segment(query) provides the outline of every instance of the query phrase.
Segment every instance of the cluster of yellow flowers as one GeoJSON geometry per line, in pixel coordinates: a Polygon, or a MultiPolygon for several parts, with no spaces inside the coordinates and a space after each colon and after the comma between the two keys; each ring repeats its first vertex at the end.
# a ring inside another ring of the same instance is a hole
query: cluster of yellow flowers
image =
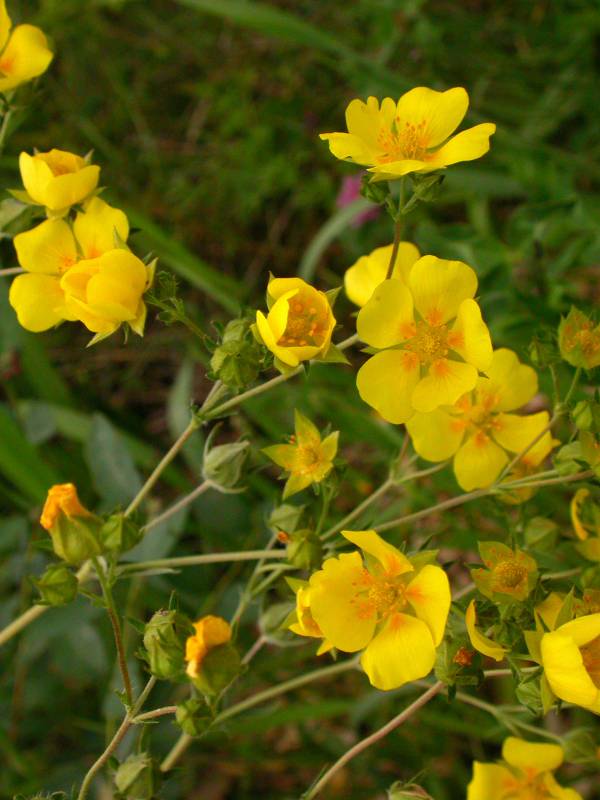
{"type": "Polygon", "coordinates": [[[124,212],[109,205],[96,194],[100,169],[86,159],[68,152],[55,149],[45,153],[21,154],[19,163],[25,192],[17,194],[20,200],[44,208],[48,218],[32,229],[15,236],[14,243],[19,264],[26,274],[20,275],[12,282],[9,298],[22,326],[33,332],[44,331],[64,321],[80,321],[95,335],[93,342],[110,335],[125,322],[135,333],[143,334],[147,310],[142,296],[152,283],[154,264],[146,265],[128,249],[126,242],[129,232],[129,223],[124,212]]]}

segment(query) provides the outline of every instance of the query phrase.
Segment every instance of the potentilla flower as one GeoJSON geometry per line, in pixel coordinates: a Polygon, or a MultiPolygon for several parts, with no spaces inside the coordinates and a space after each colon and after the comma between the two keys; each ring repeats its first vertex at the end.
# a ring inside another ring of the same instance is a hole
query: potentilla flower
{"type": "Polygon", "coordinates": [[[426,255],[414,263],[405,282],[396,278],[381,282],[358,315],[357,328],[359,338],[379,351],[363,365],[357,376],[357,386],[362,399],[374,408],[389,422],[400,424],[410,419],[415,412],[432,412],[440,406],[454,404],[463,394],[475,388],[479,370],[484,370],[490,365],[492,354],[490,335],[474,297],[477,289],[477,278],[473,269],[462,262],[445,260],[426,255]]]}
{"type": "Polygon", "coordinates": [[[284,488],[283,497],[285,499],[314,483],[320,483],[331,471],[333,467],[333,460],[337,454],[339,432],[334,432],[322,439],[320,432],[312,422],[295,409],[295,433],[290,444],[269,446],[263,449],[264,453],[277,464],[289,473],[289,477],[284,488]]]}
{"type": "Polygon", "coordinates": [[[87,162],[84,158],[66,151],[54,149],[48,152],[36,153],[32,156],[24,152],[20,155],[19,164],[24,187],[32,202],[46,207],[51,213],[64,213],[73,205],[83,202],[96,188],[99,180],[100,168],[87,162]]]}
{"type": "Polygon", "coordinates": [[[503,660],[509,649],[502,646],[489,637],[478,630],[477,625],[476,606],[474,600],[470,602],[465,614],[465,622],[468,634],[471,644],[475,650],[499,662],[503,660]]]}
{"type": "Polygon", "coordinates": [[[600,365],[600,325],[595,323],[581,311],[573,307],[566,318],[562,319],[559,328],[559,347],[562,357],[570,364],[577,367],[582,367],[588,370],[600,365]]]}
{"type": "Polygon", "coordinates": [[[268,316],[264,315],[261,311],[257,311],[255,331],[261,341],[275,355],[275,364],[281,371],[298,366],[301,362],[321,357],[326,354],[331,344],[331,334],[336,323],[327,294],[317,290],[299,278],[274,278],[269,281],[267,292],[268,316]]]}
{"type": "Polygon", "coordinates": [[[576,618],[543,635],[540,644],[542,666],[551,689],[558,698],[583,707],[600,715],[600,613],[593,613],[576,618]]]}
{"type": "Polygon", "coordinates": [[[17,276],[11,286],[9,300],[16,312],[21,325],[28,330],[35,332],[44,331],[65,320],[75,321],[79,318],[77,310],[69,306],[61,281],[66,272],[76,264],[82,255],[87,259],[96,257],[115,248],[117,235],[121,241],[126,240],[129,230],[127,218],[121,210],[111,207],[99,198],[93,198],[86,206],[85,212],[78,212],[72,227],[65,219],[49,219],[32,229],[14,237],[14,243],[19,264],[28,274],[17,276]]]}
{"type": "Polygon", "coordinates": [[[101,520],[89,511],[80,503],[76,488],[72,483],[53,485],[49,490],[40,519],[40,525],[50,534],[55,554],[60,558],[71,564],[79,564],[91,557],[100,554],[101,550],[99,535],[101,520]]]}
{"type": "Polygon", "coordinates": [[[508,737],[504,743],[502,751],[503,761],[498,763],[483,763],[475,761],[473,765],[473,777],[467,789],[467,800],[582,800],[581,795],[573,789],[561,787],[556,781],[552,773],[562,764],[564,757],[563,749],[558,744],[534,743],[515,737],[508,737]]]}
{"type": "Polygon", "coordinates": [[[203,617],[194,624],[195,634],[186,640],[185,660],[187,664],[186,671],[189,677],[196,678],[200,675],[202,663],[210,650],[230,642],[232,635],[231,627],[227,621],[220,617],[212,615],[208,615],[203,617]]]}
{"type": "MultiPolygon", "coordinates": [[[[536,394],[538,386],[537,375],[531,367],[521,364],[516,354],[507,349],[495,350],[485,373],[476,382],[475,391],[465,394],[451,407],[439,408],[428,413],[416,413],[406,424],[417,454],[429,461],[443,461],[453,456],[454,473],[459,484],[466,491],[492,485],[509,461],[509,454],[521,453],[549,424],[549,413],[544,411],[528,415],[505,413],[522,407],[536,394]]],[[[548,431],[521,459],[525,469],[531,471],[541,463],[556,443],[548,431]]]]}
{"type": "Polygon", "coordinates": [[[377,98],[369,97],[367,103],[357,99],[351,101],[346,110],[347,133],[324,133],[319,136],[329,142],[330,151],[338,158],[368,167],[368,171],[374,174],[373,180],[390,180],[414,172],[427,172],[443,168],[454,163],[476,159],[484,155],[490,148],[489,139],[497,127],[490,123],[481,124],[450,137],[465,116],[470,101],[464,88],[457,87],[442,93],[422,86],[405,93],[397,102],[390,98],[385,98],[380,105],[377,98]]]}
{"type": "Polygon", "coordinates": [[[507,602],[509,598],[520,601],[525,601],[536,584],[538,576],[537,562],[530,556],[518,548],[514,550],[500,542],[492,541],[479,541],[478,548],[485,567],[471,570],[471,576],[479,591],[494,602],[507,602]]]}
{"type": "MultiPolygon", "coordinates": [[[[344,277],[345,290],[350,301],[361,307],[367,303],[375,290],[386,278],[392,254],[393,245],[377,248],[367,255],[361,257],[350,267],[346,271],[344,277]]],[[[414,244],[407,242],[400,242],[391,277],[406,282],[411,268],[421,255],[414,244]]]]}
{"type": "Polygon", "coordinates": [[[53,53],[49,50],[46,36],[39,28],[28,24],[19,25],[12,29],[12,23],[6,8],[5,0],[0,0],[0,92],[4,93],[12,90],[23,83],[30,81],[44,73],[52,61],[53,53]]]}
{"type": "Polygon", "coordinates": [[[309,582],[308,599],[311,622],[330,646],[345,652],[362,651],[361,663],[372,685],[383,690],[394,689],[410,681],[425,677],[433,667],[437,646],[442,642],[450,604],[450,590],[447,576],[441,568],[432,564],[413,563],[397,549],[383,540],[375,531],[342,531],[343,536],[362,550],[327,559],[320,570],[312,575],[309,582]]]}

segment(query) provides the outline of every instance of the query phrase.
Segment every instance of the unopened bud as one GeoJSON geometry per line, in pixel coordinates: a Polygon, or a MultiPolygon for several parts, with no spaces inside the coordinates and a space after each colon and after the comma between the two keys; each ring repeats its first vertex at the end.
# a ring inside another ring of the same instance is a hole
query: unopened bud
{"type": "Polygon", "coordinates": [[[245,318],[231,320],[225,328],[221,342],[214,351],[210,363],[211,370],[215,377],[231,389],[239,390],[244,388],[255,381],[261,369],[263,355],[262,349],[251,332],[251,321],[245,318]]]}
{"type": "Polygon", "coordinates": [[[203,699],[197,697],[191,698],[178,705],[176,713],[176,722],[187,735],[194,737],[200,736],[207,731],[212,723],[212,718],[206,714],[208,710],[206,703],[203,699]]]}
{"type": "Polygon", "coordinates": [[[244,464],[249,453],[250,443],[246,440],[213,447],[209,447],[210,436],[205,445],[203,468],[203,479],[210,481],[217,489],[230,490],[237,486],[242,475],[244,464]]]}
{"type": "Polygon", "coordinates": [[[121,553],[125,552],[131,549],[141,541],[143,534],[140,527],[128,518],[122,513],[115,513],[108,518],[102,526],[100,533],[100,537],[102,544],[104,550],[112,552],[121,553]]]}
{"type": "Polygon", "coordinates": [[[78,580],[72,571],[65,564],[54,564],[49,566],[39,579],[34,582],[40,593],[41,600],[41,604],[56,606],[66,605],[74,600],[77,594],[78,588],[78,580]]]}
{"type": "Polygon", "coordinates": [[[121,796],[129,800],[152,800],[156,795],[160,782],[160,773],[149,754],[145,753],[140,753],[129,756],[118,768],[115,775],[115,785],[121,796]]]}
{"type": "Polygon", "coordinates": [[[146,625],[143,640],[150,671],[155,677],[165,680],[173,680],[182,676],[184,671],[184,645],[186,630],[180,615],[174,610],[162,610],[155,613],[146,625]]]}

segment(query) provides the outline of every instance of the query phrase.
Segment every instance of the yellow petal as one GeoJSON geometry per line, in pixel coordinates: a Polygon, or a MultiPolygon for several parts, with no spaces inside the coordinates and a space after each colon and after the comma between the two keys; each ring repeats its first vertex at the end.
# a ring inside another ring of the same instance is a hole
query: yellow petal
{"type": "Polygon", "coordinates": [[[295,409],[295,431],[299,447],[318,447],[321,443],[321,436],[317,428],[312,421],[295,409]]]}
{"type": "Polygon", "coordinates": [[[284,469],[291,472],[297,464],[297,460],[298,448],[294,445],[283,444],[279,445],[274,445],[263,448],[262,451],[266,455],[275,463],[284,469]]]}
{"type": "Polygon", "coordinates": [[[555,629],[556,620],[564,602],[564,595],[561,595],[553,591],[547,598],[535,607],[535,612],[543,621],[548,629],[551,630],[555,629]]]}
{"type": "Polygon", "coordinates": [[[116,247],[115,231],[122,241],[126,241],[129,233],[129,224],[126,216],[122,210],[112,207],[98,197],[94,197],[87,203],[85,212],[79,212],[74,223],[74,232],[81,249],[84,258],[88,259],[95,258],[116,247]]]}
{"type": "Polygon", "coordinates": [[[481,312],[477,303],[471,299],[467,299],[460,304],[456,321],[449,336],[448,342],[452,350],[456,352],[468,363],[473,365],[480,370],[487,370],[492,360],[492,345],[489,331],[481,316],[481,312]]]}
{"type": "Polygon", "coordinates": [[[320,139],[328,141],[330,152],[337,158],[343,160],[348,160],[364,166],[374,163],[377,154],[361,139],[357,136],[345,133],[325,133],[320,135],[320,139]]]}
{"type": "MultiPolygon", "coordinates": [[[[0,92],[6,92],[25,82],[32,80],[46,71],[53,57],[53,53],[48,49],[46,35],[38,28],[27,23],[16,27],[12,32],[4,50],[0,56],[0,92]]],[[[0,36],[2,32],[0,28],[0,36]]]]}
{"type": "Polygon", "coordinates": [[[390,544],[377,534],[375,530],[361,531],[353,531],[343,530],[341,533],[345,538],[376,559],[382,566],[385,572],[393,576],[400,575],[414,570],[410,560],[396,548],[390,544]]]}
{"type": "Polygon", "coordinates": [[[543,783],[549,797],[553,800],[583,800],[582,796],[576,791],[574,789],[562,787],[558,784],[554,777],[551,773],[546,773],[543,777],[543,783]]]}
{"type": "Polygon", "coordinates": [[[491,123],[484,123],[463,131],[452,138],[431,156],[429,162],[432,169],[441,168],[459,162],[474,160],[482,156],[490,150],[489,138],[495,133],[496,125],[491,123]]]}
{"type": "Polygon", "coordinates": [[[45,204],[45,191],[47,186],[53,177],[50,167],[41,159],[31,156],[25,152],[21,152],[19,159],[19,165],[22,181],[25,189],[34,202],[43,205],[45,204]]]}
{"type": "Polygon", "coordinates": [[[401,160],[390,162],[385,162],[379,165],[368,168],[368,172],[374,173],[375,177],[371,180],[377,181],[382,180],[391,180],[415,172],[427,172],[437,167],[430,167],[428,161],[416,159],[399,159],[401,160]]]}
{"type": "Polygon", "coordinates": [[[361,613],[358,594],[363,576],[363,563],[358,551],[328,559],[324,563],[322,569],[312,575],[310,581],[311,610],[314,620],[327,640],[335,647],[346,652],[355,652],[364,648],[372,638],[376,622],[375,615],[361,613]]]}
{"type": "MultiPolygon", "coordinates": [[[[386,127],[386,120],[380,109],[378,100],[371,96],[366,104],[359,99],[352,100],[347,107],[345,114],[348,133],[363,142],[365,147],[374,152],[379,149],[378,136],[382,127],[386,127]]],[[[385,107],[389,109],[389,102],[385,107]]]]}
{"type": "MultiPolygon", "coordinates": [[[[346,272],[344,276],[345,291],[348,297],[352,302],[361,307],[365,305],[371,297],[376,287],[386,279],[388,269],[391,257],[393,246],[390,245],[373,250],[369,255],[360,257],[346,272]]],[[[411,267],[419,257],[419,250],[410,242],[400,242],[396,259],[391,277],[406,283],[411,267]]]]}
{"type": "Polygon", "coordinates": [[[514,781],[513,774],[505,767],[498,764],[476,762],[473,763],[473,777],[467,788],[467,800],[505,800],[506,796],[506,785],[510,786],[514,781]]]}
{"type": "Polygon", "coordinates": [[[586,707],[592,705],[597,701],[599,693],[584,666],[581,652],[571,636],[562,634],[560,630],[544,634],[541,641],[542,664],[549,684],[554,694],[562,700],[586,707]]]}
{"type": "Polygon", "coordinates": [[[586,540],[590,532],[581,520],[581,508],[584,502],[590,495],[589,489],[584,488],[579,488],[573,497],[570,504],[570,512],[572,524],[576,534],[580,540],[586,540]]]}
{"type": "Polygon", "coordinates": [[[339,432],[335,431],[330,434],[322,441],[321,448],[321,458],[325,461],[332,462],[336,455],[338,448],[339,432]]]}
{"type": "Polygon", "coordinates": [[[486,488],[494,482],[508,461],[507,454],[482,431],[478,431],[467,440],[458,451],[454,459],[454,473],[459,484],[466,492],[478,488],[486,488]]]}
{"type": "Polygon", "coordinates": [[[12,283],[9,294],[9,302],[16,312],[20,324],[27,330],[34,332],[41,332],[49,329],[65,319],[60,310],[64,303],[64,296],[60,286],[58,277],[39,274],[19,275],[12,283]]]}
{"type": "Polygon", "coordinates": [[[388,279],[379,284],[373,292],[371,297],[359,313],[357,319],[357,333],[361,340],[374,347],[379,348],[391,347],[404,341],[414,335],[413,301],[410,291],[402,282],[396,279],[388,279]]]}
{"type": "Polygon", "coordinates": [[[437,566],[429,564],[422,568],[417,575],[406,587],[406,596],[417,617],[426,623],[431,633],[434,645],[438,646],[443,638],[451,601],[451,596],[448,578],[444,570],[437,566]]]}
{"type": "Polygon", "coordinates": [[[412,353],[395,350],[387,350],[372,357],[362,366],[357,375],[357,387],[362,400],[378,411],[381,416],[389,422],[400,424],[406,422],[414,413],[411,400],[413,390],[420,378],[420,367],[418,359],[412,353]]]}
{"type": "Polygon", "coordinates": [[[302,491],[313,483],[313,474],[292,473],[286,482],[282,497],[286,499],[301,491],[302,491]]]}
{"type": "Polygon", "coordinates": [[[47,185],[44,194],[44,205],[51,210],[55,211],[64,209],[81,202],[96,188],[99,178],[100,168],[95,165],[89,165],[75,173],[56,176],[47,185]]]}
{"type": "Polygon", "coordinates": [[[409,275],[408,281],[417,311],[430,325],[441,325],[456,317],[460,306],[464,300],[473,298],[476,292],[478,283],[474,270],[464,262],[446,260],[428,255],[420,258],[413,266],[409,275]]]}
{"type": "Polygon", "coordinates": [[[600,612],[579,617],[564,624],[556,631],[563,635],[570,636],[578,647],[585,646],[600,635],[600,612]]]}
{"type": "Polygon", "coordinates": [[[425,87],[416,87],[403,95],[398,102],[397,110],[399,131],[406,123],[418,126],[423,123],[422,134],[426,147],[431,148],[435,147],[447,139],[459,125],[466,113],[469,101],[467,92],[461,87],[456,87],[443,92],[436,91],[425,87]]]}
{"type": "Polygon", "coordinates": [[[473,599],[466,610],[465,619],[468,636],[473,647],[479,652],[493,659],[498,662],[502,661],[509,650],[499,645],[490,638],[481,633],[476,626],[476,611],[475,602],[473,599]]]}
{"type": "Polygon", "coordinates": [[[433,411],[442,405],[452,405],[464,394],[472,390],[477,382],[477,369],[472,365],[448,359],[439,359],[431,364],[428,374],[419,381],[414,390],[412,397],[413,408],[417,411],[425,413],[433,411]]]}
{"type": "MultiPolygon", "coordinates": [[[[549,414],[545,410],[534,414],[519,416],[521,415],[503,413],[494,417],[493,437],[498,444],[511,452],[518,453],[525,449],[549,424],[549,414]]],[[[549,432],[546,437],[550,438],[549,432]]]]}
{"type": "Polygon", "coordinates": [[[485,370],[488,379],[482,379],[481,391],[478,383],[478,393],[494,396],[495,400],[493,407],[499,411],[509,411],[517,409],[529,402],[538,391],[538,380],[536,372],[530,367],[521,363],[514,352],[504,347],[493,352],[491,364],[485,370]]]}
{"type": "Polygon", "coordinates": [[[52,275],[60,275],[77,262],[77,252],[74,238],[70,227],[64,220],[47,220],[35,227],[14,237],[14,244],[20,265],[28,271],[52,275]]]}
{"type": "Polygon", "coordinates": [[[516,737],[508,737],[503,743],[502,754],[503,758],[509,765],[528,772],[529,775],[547,771],[554,771],[561,765],[564,759],[563,749],[558,744],[532,743],[516,737]]]}
{"type": "Polygon", "coordinates": [[[373,686],[384,691],[395,689],[411,681],[426,677],[433,667],[435,660],[435,649],[429,628],[424,622],[407,614],[397,613],[390,616],[381,630],[367,646],[361,658],[361,664],[373,686]]]}
{"type": "Polygon", "coordinates": [[[464,437],[465,425],[460,418],[451,416],[446,410],[438,409],[429,413],[416,413],[407,421],[406,426],[408,432],[411,437],[414,449],[423,458],[430,461],[443,461],[451,457],[458,449],[464,437]]]}
{"type": "Polygon", "coordinates": [[[128,322],[130,328],[139,336],[143,336],[144,332],[147,315],[147,307],[143,300],[140,300],[136,314],[134,319],[128,322]]]}
{"type": "Polygon", "coordinates": [[[0,51],[3,49],[7,41],[12,24],[10,17],[7,12],[5,0],[0,0],[0,51]]]}

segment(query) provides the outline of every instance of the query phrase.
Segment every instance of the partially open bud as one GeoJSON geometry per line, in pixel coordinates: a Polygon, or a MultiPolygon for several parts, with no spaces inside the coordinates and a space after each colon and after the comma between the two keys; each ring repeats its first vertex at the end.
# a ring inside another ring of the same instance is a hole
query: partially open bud
{"type": "Polygon", "coordinates": [[[178,705],[176,713],[176,721],[186,735],[194,737],[202,735],[209,728],[212,723],[212,717],[208,716],[208,709],[205,701],[197,696],[189,699],[178,705]]]}
{"type": "Polygon", "coordinates": [[[129,756],[118,768],[115,775],[115,784],[122,798],[129,800],[152,800],[156,795],[160,782],[160,772],[148,753],[139,753],[129,756]]]}
{"type": "Polygon", "coordinates": [[[99,536],[101,520],[80,504],[75,486],[71,483],[54,485],[49,491],[40,519],[41,526],[48,531],[51,537],[54,551],[57,556],[70,564],[79,565],[89,558],[101,554],[101,546],[99,536]]]}
{"type": "Polygon", "coordinates": [[[102,526],[100,533],[101,542],[105,550],[118,553],[123,553],[133,548],[144,537],[141,528],[120,512],[112,515],[106,520],[102,526]]]}
{"type": "Polygon", "coordinates": [[[562,319],[559,328],[559,347],[562,358],[570,364],[577,367],[582,367],[588,370],[600,365],[600,325],[595,325],[592,320],[573,306],[566,318],[562,319]]]}
{"type": "Polygon", "coordinates": [[[174,610],[160,610],[154,614],[146,625],[143,640],[150,671],[156,677],[163,680],[173,680],[182,676],[185,668],[184,659],[184,643],[186,630],[179,614],[174,610]]]}
{"type": "Polygon", "coordinates": [[[209,615],[202,618],[194,624],[195,634],[187,639],[185,657],[187,664],[187,673],[195,685],[204,695],[217,695],[226,688],[239,673],[241,664],[239,655],[231,643],[231,627],[227,621],[217,616],[209,615]]]}
{"type": "Polygon", "coordinates": [[[78,580],[72,571],[65,564],[54,564],[49,566],[39,579],[34,582],[40,593],[40,599],[39,604],[43,604],[55,606],[65,605],[73,601],[77,595],[78,585],[78,580]]]}

